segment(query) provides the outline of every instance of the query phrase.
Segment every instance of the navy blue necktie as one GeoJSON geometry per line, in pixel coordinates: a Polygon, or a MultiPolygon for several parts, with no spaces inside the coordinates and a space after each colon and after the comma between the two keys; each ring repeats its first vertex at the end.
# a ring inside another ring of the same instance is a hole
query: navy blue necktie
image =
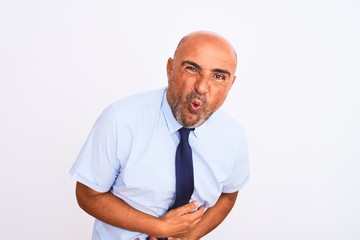
{"type": "Polygon", "coordinates": [[[192,151],[188,141],[189,133],[194,129],[184,128],[179,129],[180,137],[180,142],[177,148],[175,161],[176,175],[176,196],[175,201],[170,210],[184,205],[188,203],[190,199],[194,189],[193,161],[192,156],[192,151]]]}
{"type": "MultiPolygon", "coordinates": [[[[176,153],[175,161],[176,175],[176,195],[175,202],[169,210],[182,206],[189,203],[192,194],[194,190],[194,179],[193,168],[192,151],[188,141],[189,133],[194,129],[184,128],[179,129],[180,137],[180,142],[177,148],[176,153]]],[[[158,238],[158,240],[165,240],[168,238],[158,238]]],[[[148,240],[151,238],[147,238],[148,240]]]]}

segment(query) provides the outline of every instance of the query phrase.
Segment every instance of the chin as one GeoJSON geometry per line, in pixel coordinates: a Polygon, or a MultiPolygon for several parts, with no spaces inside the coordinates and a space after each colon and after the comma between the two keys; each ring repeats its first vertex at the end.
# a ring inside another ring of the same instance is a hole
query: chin
{"type": "Polygon", "coordinates": [[[181,122],[182,125],[187,128],[195,128],[199,126],[205,122],[207,120],[201,119],[198,119],[194,120],[186,120],[181,122]]]}
{"type": "Polygon", "coordinates": [[[209,116],[200,113],[196,114],[194,114],[190,112],[181,112],[183,113],[178,112],[178,114],[176,118],[181,125],[187,128],[195,128],[199,126],[205,122],[209,117],[209,116]]]}

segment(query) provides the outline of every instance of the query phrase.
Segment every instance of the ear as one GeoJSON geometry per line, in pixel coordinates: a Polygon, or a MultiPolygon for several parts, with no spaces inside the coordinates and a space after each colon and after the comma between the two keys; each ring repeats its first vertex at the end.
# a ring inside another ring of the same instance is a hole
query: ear
{"type": "Polygon", "coordinates": [[[167,62],[167,68],[166,66],[168,81],[170,78],[172,73],[173,65],[173,59],[171,58],[169,58],[167,62]]]}

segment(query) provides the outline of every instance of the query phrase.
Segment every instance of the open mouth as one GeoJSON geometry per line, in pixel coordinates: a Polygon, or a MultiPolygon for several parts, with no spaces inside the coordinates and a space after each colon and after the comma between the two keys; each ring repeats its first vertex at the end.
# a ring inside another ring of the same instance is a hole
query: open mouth
{"type": "Polygon", "coordinates": [[[191,110],[195,111],[199,110],[202,106],[202,102],[201,101],[197,99],[194,99],[190,102],[191,110]]]}
{"type": "Polygon", "coordinates": [[[206,99],[205,96],[201,96],[195,93],[191,93],[187,95],[186,99],[188,103],[188,107],[189,111],[193,114],[198,114],[202,109],[206,108],[207,104],[208,104],[206,99]]]}

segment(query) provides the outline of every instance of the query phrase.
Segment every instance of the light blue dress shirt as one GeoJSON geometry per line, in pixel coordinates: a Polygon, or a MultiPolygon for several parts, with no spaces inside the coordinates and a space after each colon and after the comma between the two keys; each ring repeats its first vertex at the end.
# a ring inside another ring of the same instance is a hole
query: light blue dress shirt
{"type": "MultiPolygon", "coordinates": [[[[178,129],[182,127],[175,119],[166,98],[166,89],[161,89],[128,97],[112,104],[104,110],[96,122],[85,144],[70,171],[72,178],[99,192],[105,192],[109,191],[136,209],[154,216],[163,216],[175,200],[175,154],[179,139],[178,129]]],[[[219,109],[203,124],[190,133],[189,140],[193,152],[194,180],[195,184],[192,199],[208,208],[214,205],[221,193],[228,193],[237,191],[247,182],[249,175],[249,168],[247,147],[244,133],[241,127],[230,117],[219,109]]],[[[148,235],[117,228],[95,219],[92,240],[129,240],[137,238],[145,239],[148,235]]]]}

